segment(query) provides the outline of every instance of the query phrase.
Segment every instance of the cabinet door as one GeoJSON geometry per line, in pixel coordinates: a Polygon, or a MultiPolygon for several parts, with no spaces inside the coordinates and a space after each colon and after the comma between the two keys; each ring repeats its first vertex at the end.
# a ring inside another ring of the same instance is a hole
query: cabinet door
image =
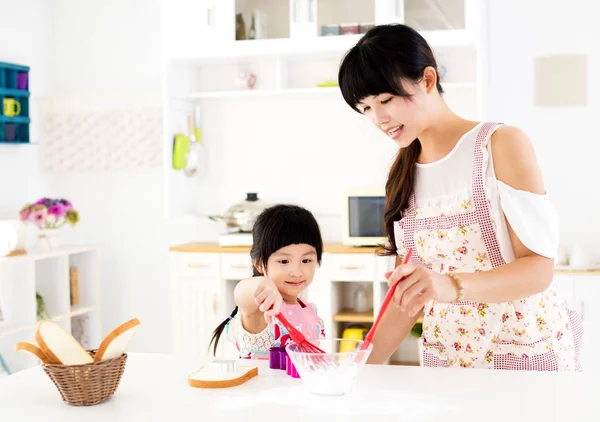
{"type": "Polygon", "coordinates": [[[600,372],[600,362],[596,356],[597,351],[600,350],[600,309],[595,302],[600,298],[600,277],[582,275],[580,276],[574,276],[575,297],[576,305],[575,310],[579,312],[583,320],[584,328],[584,334],[582,352],[582,364],[584,371],[589,372],[589,371],[600,372]]]}
{"type": "Polygon", "coordinates": [[[397,23],[404,23],[419,31],[454,30],[463,30],[467,28],[467,20],[470,14],[472,8],[475,13],[478,0],[438,0],[434,1],[412,0],[376,0],[376,24],[397,23]]]}
{"type": "Polygon", "coordinates": [[[218,279],[204,280],[201,283],[194,280],[183,280],[180,284],[180,288],[178,292],[178,308],[179,321],[173,321],[180,326],[180,332],[178,352],[186,356],[208,356],[208,345],[213,331],[220,322],[217,315],[219,299],[218,279]]]}
{"type": "Polygon", "coordinates": [[[578,306],[576,302],[575,295],[575,288],[574,283],[573,276],[568,274],[555,274],[554,277],[553,283],[556,288],[558,292],[564,300],[567,307],[573,310],[578,311],[578,306]]]}
{"type": "Polygon", "coordinates": [[[163,56],[167,58],[177,58],[189,56],[198,53],[200,48],[204,51],[219,48],[224,42],[233,41],[235,25],[234,0],[163,0],[161,3],[162,23],[163,56]]]}
{"type": "Polygon", "coordinates": [[[299,39],[314,38],[317,33],[317,0],[290,0],[290,38],[295,39],[299,39]]]}

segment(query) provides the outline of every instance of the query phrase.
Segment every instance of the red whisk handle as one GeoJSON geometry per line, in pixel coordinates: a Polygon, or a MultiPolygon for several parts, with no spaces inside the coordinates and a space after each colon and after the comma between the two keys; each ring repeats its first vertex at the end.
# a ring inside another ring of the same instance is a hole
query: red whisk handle
{"type": "MultiPolygon", "coordinates": [[[[372,340],[382,317],[390,303],[394,295],[398,285],[401,280],[400,280],[389,288],[387,293],[385,297],[377,317],[372,327],[367,334],[363,343],[361,347],[363,349],[368,347],[372,340]]],[[[410,259],[412,252],[412,248],[409,248],[403,260],[403,265],[406,265],[410,259]]]]}

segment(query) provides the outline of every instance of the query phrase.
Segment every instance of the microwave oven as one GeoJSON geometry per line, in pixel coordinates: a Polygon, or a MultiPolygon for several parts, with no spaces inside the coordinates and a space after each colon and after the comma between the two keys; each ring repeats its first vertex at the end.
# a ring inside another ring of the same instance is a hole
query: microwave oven
{"type": "Polygon", "coordinates": [[[342,210],[343,222],[343,244],[350,246],[375,246],[379,244],[385,243],[384,223],[383,220],[385,208],[385,190],[382,188],[348,189],[343,196],[343,206],[342,210]]]}

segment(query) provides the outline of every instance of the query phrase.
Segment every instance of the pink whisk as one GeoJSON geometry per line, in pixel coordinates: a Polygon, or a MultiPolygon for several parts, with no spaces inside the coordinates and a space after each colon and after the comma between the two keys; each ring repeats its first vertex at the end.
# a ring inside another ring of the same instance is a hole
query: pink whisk
{"type": "Polygon", "coordinates": [[[299,346],[303,353],[325,353],[324,351],[308,341],[301,332],[294,327],[281,313],[280,313],[275,316],[282,324],[285,327],[294,343],[299,346]]]}

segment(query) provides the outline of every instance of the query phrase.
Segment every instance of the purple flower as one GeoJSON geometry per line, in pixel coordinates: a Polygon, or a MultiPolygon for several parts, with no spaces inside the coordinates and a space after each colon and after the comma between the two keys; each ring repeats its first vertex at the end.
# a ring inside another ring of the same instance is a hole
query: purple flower
{"type": "Polygon", "coordinates": [[[65,211],[73,208],[72,204],[67,200],[65,199],[60,199],[59,202],[65,209],[65,211]]]}
{"type": "Polygon", "coordinates": [[[57,219],[58,219],[66,215],[67,210],[61,203],[57,202],[49,207],[48,210],[48,214],[50,214],[55,215],[57,219]]]}
{"type": "Polygon", "coordinates": [[[34,205],[46,205],[49,200],[48,198],[43,198],[34,203],[34,205]]]}

